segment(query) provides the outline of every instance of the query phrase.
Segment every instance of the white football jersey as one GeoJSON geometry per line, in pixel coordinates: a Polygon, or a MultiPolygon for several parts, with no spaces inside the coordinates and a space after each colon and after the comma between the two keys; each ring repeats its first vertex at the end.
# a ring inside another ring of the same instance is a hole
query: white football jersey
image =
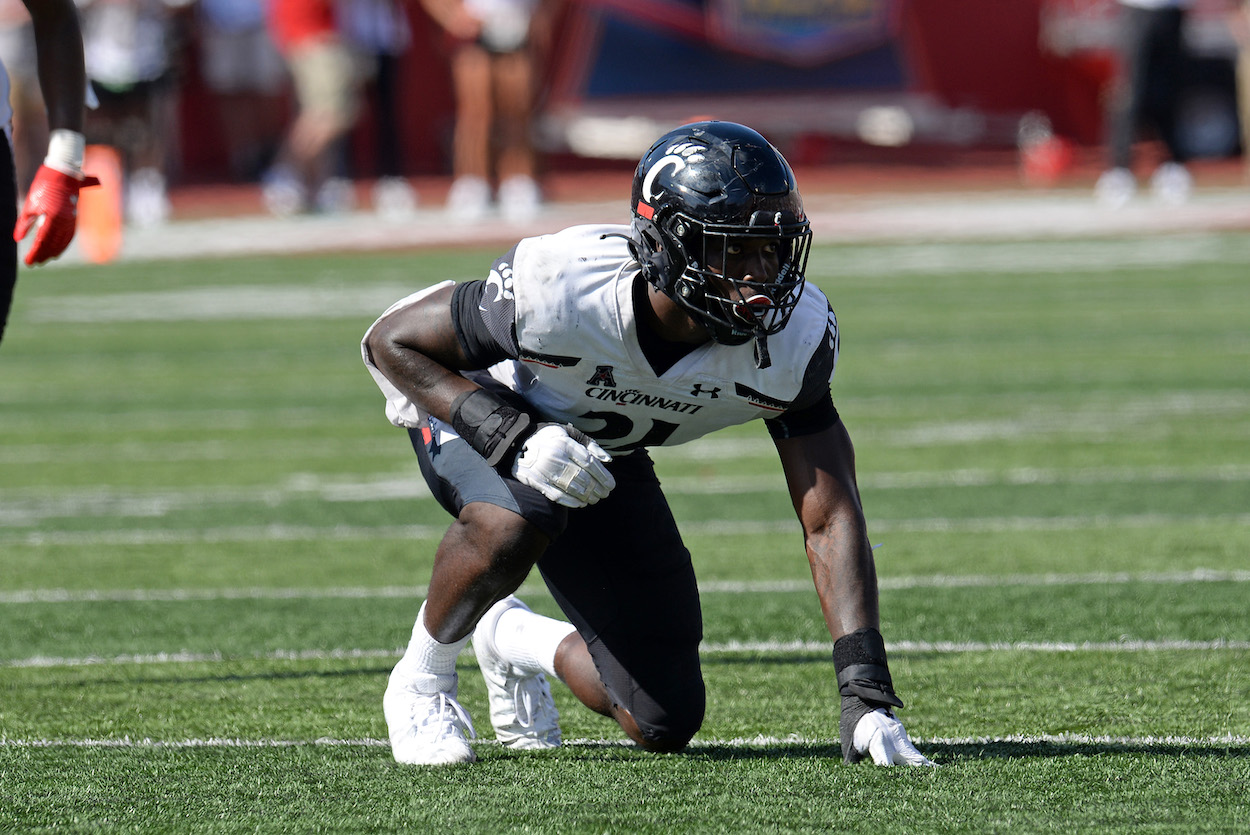
{"type": "MultiPolygon", "coordinates": [[[[622,226],[577,226],[549,235],[523,240],[492,268],[481,305],[512,303],[515,307],[515,357],[490,367],[490,376],[522,396],[544,419],[577,426],[611,452],[684,443],[722,428],[761,418],[776,418],[793,406],[804,407],[824,396],[837,360],[838,334],[835,316],[822,292],[809,283],[785,329],[767,339],[773,365],[764,369],[755,368],[753,342],[733,347],[712,342],[699,346],[657,376],[639,345],[632,290],[640,269],[629,253],[622,226]]],[[[423,426],[421,413],[373,367],[365,351],[365,361],[387,398],[387,417],[399,426],[423,426]]],[[[418,293],[394,305],[391,310],[410,305],[426,293],[418,293]]]]}

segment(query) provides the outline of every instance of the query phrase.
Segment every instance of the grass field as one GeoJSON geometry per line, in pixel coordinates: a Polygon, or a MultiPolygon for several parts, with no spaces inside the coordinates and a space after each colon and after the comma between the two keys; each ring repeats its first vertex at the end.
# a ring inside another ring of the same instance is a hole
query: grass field
{"type": "MultiPolygon", "coordinates": [[[[26,271],[0,363],[0,831],[365,832],[1248,832],[1250,825],[1250,239],[1215,235],[1180,238],[818,248],[809,273],[832,297],[844,332],[834,397],[857,445],[860,480],[881,577],[883,626],[909,732],[941,769],[912,771],[841,765],[830,648],[777,462],[762,425],[742,427],[655,456],[696,562],[704,592],[708,720],[688,753],[656,757],[621,744],[618,730],[556,689],[567,746],[535,755],[505,752],[492,742],[483,687],[471,655],[461,658],[461,699],[479,724],[478,765],[439,770],[400,767],[391,760],[380,705],[386,677],[408,635],[445,517],[422,487],[405,435],[389,425],[356,348],[362,331],[389,302],[435,279],[478,277],[493,251],[240,259],[26,271]]],[[[555,615],[551,599],[533,578],[524,596],[538,610],[555,615]]]]}

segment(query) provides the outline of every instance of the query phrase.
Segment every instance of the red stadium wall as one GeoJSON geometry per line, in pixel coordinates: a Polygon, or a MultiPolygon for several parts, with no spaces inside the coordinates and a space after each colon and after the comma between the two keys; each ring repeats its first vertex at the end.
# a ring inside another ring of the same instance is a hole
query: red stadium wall
{"type": "Polygon", "coordinates": [[[1040,43],[1040,17],[1044,0],[907,0],[903,18],[903,35],[917,87],[938,94],[948,105],[992,112],[1023,112],[1039,108],[1049,115],[1057,132],[1084,143],[1097,143],[1101,136],[1100,94],[1111,73],[1111,62],[1105,53],[1063,60],[1043,53],[1040,43]]]}
{"type": "MultiPolygon", "coordinates": [[[[1086,146],[1100,142],[1102,133],[1100,99],[1111,72],[1106,26],[1089,38],[1095,27],[1068,29],[1088,42],[1060,57],[1044,46],[1043,15],[1105,15],[1115,0],[878,0],[897,3],[897,38],[908,91],[932,95],[949,108],[964,108],[1010,120],[1032,109],[1047,113],[1057,133],[1086,146]]],[[[418,3],[408,3],[413,38],[412,48],[401,58],[399,126],[404,172],[408,176],[442,175],[450,172],[450,138],[454,111],[444,40],[418,3]]],[[[181,104],[181,170],[175,174],[185,182],[218,182],[229,177],[216,107],[195,70],[197,59],[193,52],[186,57],[181,104]]],[[[370,109],[355,134],[351,153],[354,174],[365,179],[376,175],[374,156],[376,121],[370,109]]],[[[568,57],[578,53],[584,26],[558,25],[546,76],[567,75],[568,57]]],[[[614,0],[564,0],[558,19],[566,24],[582,23],[598,9],[630,7],[614,0]]],[[[671,8],[686,26],[698,18],[701,0],[649,0],[649,9],[671,8]]],[[[1010,131],[999,131],[994,140],[1002,145],[1010,131]]],[[[290,109],[285,96],[273,106],[290,109]]],[[[629,74],[628,66],[610,71],[629,74]]],[[[645,41],[637,49],[645,55],[645,41]]]]}

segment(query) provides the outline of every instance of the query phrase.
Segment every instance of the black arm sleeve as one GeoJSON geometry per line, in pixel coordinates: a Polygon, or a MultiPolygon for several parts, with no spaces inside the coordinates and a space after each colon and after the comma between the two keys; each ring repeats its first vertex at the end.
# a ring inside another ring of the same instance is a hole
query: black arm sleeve
{"type": "Polygon", "coordinates": [[[466,355],[474,367],[484,368],[506,359],[517,358],[519,352],[515,337],[513,324],[515,307],[511,297],[492,299],[486,281],[477,280],[459,284],[454,288],[451,303],[451,312],[457,337],[466,355]]]}
{"type": "Polygon", "coordinates": [[[772,438],[778,440],[816,433],[835,425],[839,419],[839,415],[833,403],[829,389],[826,384],[824,395],[808,406],[790,410],[775,418],[767,419],[765,423],[772,438]]]}
{"type": "Polygon", "coordinates": [[[830,383],[836,364],[839,348],[839,337],[833,310],[829,308],[829,322],[826,338],[810,358],[806,367],[800,392],[789,409],[777,417],[765,421],[773,440],[785,439],[820,432],[836,424],[840,418],[831,398],[830,383]]]}

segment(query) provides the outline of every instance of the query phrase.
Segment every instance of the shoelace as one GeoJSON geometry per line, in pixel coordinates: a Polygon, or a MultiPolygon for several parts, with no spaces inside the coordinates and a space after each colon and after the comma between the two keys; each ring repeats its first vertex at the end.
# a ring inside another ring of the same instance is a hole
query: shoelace
{"type": "Polygon", "coordinates": [[[523,728],[533,728],[538,724],[541,718],[539,709],[549,700],[544,692],[544,684],[536,676],[522,679],[518,679],[514,684],[513,699],[517,707],[517,718],[519,725],[523,728]]]}
{"type": "MultiPolygon", "coordinates": [[[[526,679],[518,679],[514,687],[514,702],[517,706],[517,716],[520,726],[524,728],[532,728],[537,720],[534,713],[534,700],[532,688],[524,687],[526,679]]],[[[529,681],[536,683],[533,679],[529,681]]]]}
{"type": "MultiPolygon", "coordinates": [[[[433,723],[442,725],[446,716],[449,712],[453,715],[445,720],[451,723],[459,723],[467,730],[470,738],[476,738],[475,729],[468,714],[458,702],[443,692],[438,692],[436,701],[421,724],[423,726],[428,726],[433,723]]],[[[442,736],[450,735],[448,727],[443,727],[442,736]]]]}

